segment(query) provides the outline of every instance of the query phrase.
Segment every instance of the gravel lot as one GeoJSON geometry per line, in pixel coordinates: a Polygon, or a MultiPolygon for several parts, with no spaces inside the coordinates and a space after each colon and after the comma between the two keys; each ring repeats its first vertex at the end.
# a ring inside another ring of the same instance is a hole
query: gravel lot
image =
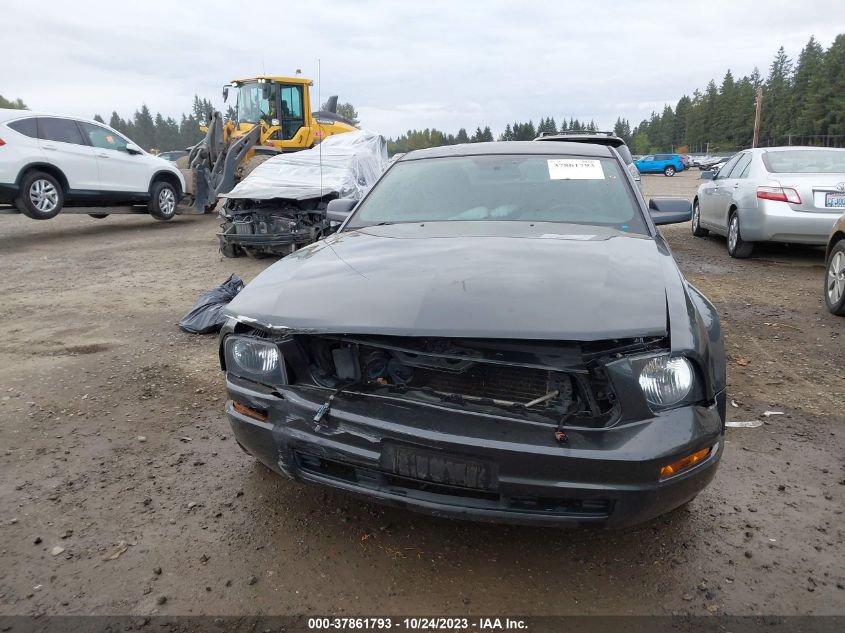
{"type": "MultiPolygon", "coordinates": [[[[688,508],[628,531],[579,531],[482,525],[436,519],[384,508],[283,480],[257,465],[236,447],[222,413],[223,391],[215,338],[185,335],[174,325],[199,294],[236,272],[248,281],[267,265],[267,260],[222,260],[216,250],[216,217],[185,217],[163,224],[146,217],[113,216],[103,220],[67,215],[43,223],[0,214],[0,263],[5,285],[0,311],[5,330],[0,346],[0,614],[286,614],[290,613],[395,614],[845,614],[845,371],[845,320],[828,314],[822,301],[823,255],[819,249],[771,246],[745,262],[729,259],[722,239],[692,239],[687,224],[664,231],[687,277],[717,304],[726,330],[729,368],[729,420],[766,420],[760,428],[728,430],[726,452],[715,480],[688,508]],[[785,413],[764,418],[765,410],[785,413]]],[[[698,171],[673,177],[644,176],[645,193],[691,196],[697,185],[698,171]]]]}

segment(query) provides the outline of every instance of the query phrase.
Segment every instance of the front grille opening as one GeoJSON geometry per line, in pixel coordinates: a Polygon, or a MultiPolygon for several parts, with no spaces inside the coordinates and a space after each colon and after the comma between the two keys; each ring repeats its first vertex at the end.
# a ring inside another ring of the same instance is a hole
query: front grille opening
{"type": "Polygon", "coordinates": [[[539,512],[546,512],[560,514],[580,514],[585,515],[608,516],[611,508],[611,502],[606,499],[578,499],[523,496],[523,497],[509,497],[509,506],[515,510],[539,512]]]}
{"type": "Polygon", "coordinates": [[[382,473],[383,480],[387,486],[402,494],[410,490],[439,495],[473,499],[480,499],[494,501],[498,501],[500,497],[499,493],[472,488],[437,483],[390,474],[382,473]]]}
{"type": "Polygon", "coordinates": [[[531,496],[507,496],[494,491],[437,483],[416,478],[401,476],[375,468],[360,467],[338,460],[295,452],[296,461],[302,471],[315,477],[347,482],[365,490],[378,490],[396,497],[424,499],[457,505],[467,505],[477,508],[493,510],[576,517],[593,520],[608,518],[614,509],[612,501],[602,498],[579,499],[531,496]]]}
{"type": "MultiPolygon", "coordinates": [[[[552,372],[539,369],[478,364],[460,373],[422,368],[417,369],[407,387],[428,389],[436,393],[450,394],[525,404],[545,396],[552,391],[561,389],[560,378],[553,381],[552,372]]],[[[549,401],[545,401],[536,406],[549,406],[549,401]]]]}
{"type": "Polygon", "coordinates": [[[578,364],[577,348],[571,346],[558,349],[548,346],[534,353],[527,344],[520,350],[518,342],[501,343],[491,342],[489,350],[476,342],[446,339],[418,339],[409,344],[405,338],[399,341],[363,340],[302,335],[298,338],[315,383],[326,388],[375,393],[428,403],[452,405],[463,409],[499,414],[506,411],[510,416],[556,424],[565,423],[590,426],[603,426],[615,419],[616,402],[606,378],[601,371],[578,364]],[[550,363],[558,361],[568,369],[548,369],[539,367],[543,358],[550,363]],[[517,357],[517,362],[506,360],[517,357]]]}
{"type": "Polygon", "coordinates": [[[298,458],[299,464],[302,469],[311,472],[320,473],[333,478],[352,482],[356,481],[356,469],[352,466],[336,461],[299,453],[298,458]]]}

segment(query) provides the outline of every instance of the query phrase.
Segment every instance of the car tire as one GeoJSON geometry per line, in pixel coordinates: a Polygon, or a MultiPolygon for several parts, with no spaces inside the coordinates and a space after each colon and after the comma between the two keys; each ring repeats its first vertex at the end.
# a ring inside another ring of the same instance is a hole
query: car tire
{"type": "Polygon", "coordinates": [[[242,249],[238,245],[225,242],[220,236],[219,241],[219,250],[222,255],[227,258],[236,258],[241,256],[244,254],[242,249]]]}
{"type": "Polygon", "coordinates": [[[673,166],[669,165],[664,168],[663,172],[665,176],[670,177],[674,176],[676,172],[676,168],[673,166]]]}
{"type": "Polygon", "coordinates": [[[841,239],[831,248],[826,267],[824,290],[824,295],[826,304],[830,312],[835,315],[841,316],[845,316],[845,239],[841,239]]]}
{"type": "Polygon", "coordinates": [[[709,234],[709,230],[705,229],[700,226],[700,208],[698,200],[696,198],[693,203],[692,217],[691,221],[692,235],[696,237],[705,237],[709,234]]]}
{"type": "Polygon", "coordinates": [[[15,205],[21,213],[32,219],[39,220],[49,220],[59,214],[63,207],[64,201],[64,193],[61,185],[56,178],[49,174],[41,171],[32,171],[24,175],[20,187],[20,194],[15,200],[15,205]]]}
{"type": "Polygon", "coordinates": [[[238,169],[237,174],[238,179],[241,180],[245,178],[249,175],[259,166],[274,156],[273,154],[257,154],[243,163],[238,169]]]}
{"type": "Polygon", "coordinates": [[[91,217],[97,219],[103,219],[107,218],[110,214],[87,214],[91,217]]]}
{"type": "Polygon", "coordinates": [[[753,251],[754,243],[743,241],[741,237],[741,229],[738,212],[733,210],[729,218],[728,225],[727,248],[728,252],[731,257],[741,259],[749,257],[753,251]]]}
{"type": "Polygon", "coordinates": [[[150,192],[150,199],[148,205],[148,210],[151,216],[158,220],[165,221],[172,219],[175,216],[178,199],[177,190],[171,183],[164,181],[157,181],[153,183],[150,192]]]}
{"type": "Polygon", "coordinates": [[[243,249],[246,254],[250,257],[257,260],[264,259],[270,257],[270,255],[264,251],[249,247],[243,249]]]}

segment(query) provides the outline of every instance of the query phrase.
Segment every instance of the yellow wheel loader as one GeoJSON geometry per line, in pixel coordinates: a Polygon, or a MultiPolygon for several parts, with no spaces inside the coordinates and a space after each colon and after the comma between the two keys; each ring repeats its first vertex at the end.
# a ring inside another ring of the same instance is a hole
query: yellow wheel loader
{"type": "Polygon", "coordinates": [[[205,138],[190,150],[188,155],[176,162],[183,173],[193,213],[201,214],[214,209],[219,195],[228,192],[261,162],[279,153],[309,149],[329,136],[357,130],[353,123],[336,113],[337,96],[329,97],[326,111],[311,112],[310,87],[314,84],[311,80],[298,77],[263,77],[235,80],[223,87],[223,97],[226,101],[231,89],[238,90],[235,120],[224,121],[220,112],[214,112],[207,124],[205,138]]]}

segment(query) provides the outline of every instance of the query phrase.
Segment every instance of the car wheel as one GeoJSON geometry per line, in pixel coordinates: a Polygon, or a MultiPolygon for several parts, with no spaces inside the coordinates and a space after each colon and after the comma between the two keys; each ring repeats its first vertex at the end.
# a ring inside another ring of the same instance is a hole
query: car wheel
{"type": "Polygon", "coordinates": [[[148,209],[151,216],[159,220],[166,221],[172,219],[176,212],[177,202],[177,193],[175,187],[168,182],[162,181],[156,181],[152,187],[148,209]]]}
{"type": "Polygon", "coordinates": [[[743,241],[741,237],[741,231],[738,213],[735,210],[731,215],[729,221],[727,244],[727,249],[730,256],[736,258],[746,258],[750,256],[753,250],[753,243],[743,241]]]}
{"type": "Polygon", "coordinates": [[[19,211],[31,219],[44,220],[53,218],[62,210],[64,201],[63,189],[58,181],[52,175],[39,171],[34,171],[25,175],[21,182],[20,196],[15,200],[15,204],[19,211]]]}
{"type": "Polygon", "coordinates": [[[692,217],[691,223],[693,236],[698,237],[704,237],[709,234],[709,230],[701,228],[700,223],[700,209],[698,200],[696,199],[693,204],[692,217]]]}
{"type": "Polygon", "coordinates": [[[825,284],[825,301],[830,312],[839,316],[845,316],[845,239],[838,242],[831,250],[828,260],[825,284]]]}
{"type": "Polygon", "coordinates": [[[676,170],[674,166],[666,166],[663,171],[664,175],[668,177],[673,177],[676,171],[676,170]]]}
{"type": "Polygon", "coordinates": [[[107,218],[110,214],[87,214],[91,217],[97,219],[103,219],[107,218]]]}
{"type": "Polygon", "coordinates": [[[262,250],[258,250],[253,248],[243,248],[244,252],[250,257],[257,260],[264,259],[270,257],[270,255],[262,250]]]}
{"type": "Polygon", "coordinates": [[[221,238],[219,238],[219,249],[222,255],[227,258],[233,258],[240,257],[243,253],[242,249],[237,245],[226,242],[221,238]]]}

